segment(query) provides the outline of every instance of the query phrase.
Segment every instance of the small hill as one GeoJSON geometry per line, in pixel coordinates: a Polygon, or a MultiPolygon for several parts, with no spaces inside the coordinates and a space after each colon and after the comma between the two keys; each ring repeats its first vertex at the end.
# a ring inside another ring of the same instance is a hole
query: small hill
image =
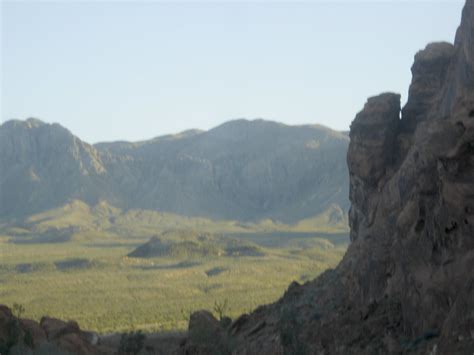
{"type": "Polygon", "coordinates": [[[152,237],[148,242],[138,247],[127,255],[130,257],[145,258],[167,257],[184,258],[216,257],[223,256],[252,256],[257,257],[266,255],[260,247],[249,242],[246,242],[220,235],[190,231],[169,231],[163,233],[159,236],[152,237]]]}

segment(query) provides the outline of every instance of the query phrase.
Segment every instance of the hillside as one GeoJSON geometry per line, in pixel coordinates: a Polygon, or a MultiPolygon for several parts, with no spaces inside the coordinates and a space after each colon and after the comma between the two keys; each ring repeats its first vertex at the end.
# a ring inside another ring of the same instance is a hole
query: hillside
{"type": "Polygon", "coordinates": [[[339,207],[345,216],[348,209],[348,178],[345,160],[348,144],[348,136],[320,126],[290,126],[263,120],[238,120],[229,122],[206,132],[194,130],[135,143],[120,142],[89,145],[58,124],[48,124],[36,119],[7,121],[0,128],[0,219],[23,217],[65,205],[73,200],[81,200],[91,207],[104,200],[116,208],[157,210],[187,216],[246,221],[255,221],[267,218],[289,223],[316,216],[334,205],[339,207]]]}

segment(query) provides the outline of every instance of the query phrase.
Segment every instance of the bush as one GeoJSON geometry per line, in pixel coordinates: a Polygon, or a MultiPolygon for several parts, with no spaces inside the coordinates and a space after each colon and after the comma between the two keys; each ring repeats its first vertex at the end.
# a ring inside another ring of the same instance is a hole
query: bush
{"type": "Polygon", "coordinates": [[[226,299],[222,302],[215,301],[214,306],[214,311],[218,316],[218,318],[221,322],[228,311],[229,309],[228,304],[228,300],[226,299]]]}
{"type": "Polygon", "coordinates": [[[19,320],[24,312],[25,311],[25,307],[23,305],[16,303],[14,303],[12,307],[12,312],[15,317],[19,320]]]}

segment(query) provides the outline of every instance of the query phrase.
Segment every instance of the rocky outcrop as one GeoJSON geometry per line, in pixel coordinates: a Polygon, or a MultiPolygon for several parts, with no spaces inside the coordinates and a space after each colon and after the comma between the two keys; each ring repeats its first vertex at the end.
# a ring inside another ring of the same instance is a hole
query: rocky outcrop
{"type": "Polygon", "coordinates": [[[399,123],[400,105],[400,95],[387,93],[369,99],[364,108],[356,117],[352,123],[350,135],[351,139],[347,157],[348,164],[351,175],[350,184],[350,200],[359,202],[356,204],[352,204],[349,215],[351,226],[351,241],[356,240],[358,227],[360,226],[373,224],[373,212],[376,207],[370,199],[370,193],[378,193],[380,185],[384,183],[383,177],[387,175],[387,170],[391,168],[396,157],[396,140],[399,123]]]}
{"type": "Polygon", "coordinates": [[[231,349],[230,345],[228,341],[228,337],[226,330],[216,318],[209,311],[202,310],[192,314],[189,321],[188,334],[188,340],[183,343],[184,353],[189,354],[203,354],[216,353],[223,354],[228,353],[231,349]]]}
{"type": "Polygon", "coordinates": [[[112,354],[113,350],[106,347],[99,346],[97,334],[82,331],[76,322],[72,321],[66,322],[55,318],[43,317],[39,323],[29,319],[18,318],[8,307],[0,304],[0,353],[5,354],[11,353],[18,354],[32,354],[33,349],[41,353],[68,354],[87,355],[112,354]]]}
{"type": "Polygon", "coordinates": [[[403,110],[403,120],[401,130],[409,133],[413,133],[419,123],[427,118],[426,114],[433,106],[434,102],[438,97],[443,86],[446,80],[451,61],[455,52],[453,44],[448,43],[433,43],[428,45],[425,49],[417,53],[415,57],[415,61],[412,67],[412,81],[409,91],[409,99],[403,110]]]}
{"type": "Polygon", "coordinates": [[[350,177],[350,221],[352,242],[339,266],[304,285],[292,284],[282,299],[275,304],[262,307],[249,315],[240,316],[229,329],[235,340],[234,354],[282,354],[299,353],[322,354],[390,354],[409,353],[432,354],[473,354],[474,347],[474,0],[467,0],[454,45],[434,42],[416,55],[409,98],[400,118],[400,95],[388,93],[370,98],[351,126],[348,162],[350,177]]]}
{"type": "Polygon", "coordinates": [[[24,121],[9,121],[0,126],[0,219],[22,217],[65,205],[72,200],[81,200],[91,206],[103,201],[122,209],[143,209],[165,211],[187,216],[195,216],[246,221],[254,221],[269,218],[291,223],[323,213],[333,205],[339,206],[346,214],[349,206],[347,169],[345,160],[348,144],[347,135],[319,126],[290,126],[262,120],[237,120],[226,123],[207,132],[192,131],[135,143],[102,143],[92,146],[83,142],[58,124],[47,124],[35,119],[24,121]]]}

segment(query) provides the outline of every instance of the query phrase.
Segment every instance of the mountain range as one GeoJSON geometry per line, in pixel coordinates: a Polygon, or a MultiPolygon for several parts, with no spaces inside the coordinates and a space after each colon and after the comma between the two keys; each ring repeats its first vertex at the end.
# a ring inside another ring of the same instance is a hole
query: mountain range
{"type": "Polygon", "coordinates": [[[0,220],[19,218],[62,206],[74,200],[80,200],[92,206],[104,201],[121,209],[142,209],[163,211],[185,216],[246,221],[269,219],[291,223],[323,213],[329,209],[338,211],[338,219],[345,218],[349,207],[348,192],[349,181],[346,160],[349,139],[346,133],[338,132],[319,125],[290,126],[260,119],[252,121],[241,119],[228,122],[208,131],[192,130],[139,142],[119,142],[88,144],[57,123],[49,124],[37,119],[31,118],[24,121],[10,120],[0,125],[0,220]]]}

